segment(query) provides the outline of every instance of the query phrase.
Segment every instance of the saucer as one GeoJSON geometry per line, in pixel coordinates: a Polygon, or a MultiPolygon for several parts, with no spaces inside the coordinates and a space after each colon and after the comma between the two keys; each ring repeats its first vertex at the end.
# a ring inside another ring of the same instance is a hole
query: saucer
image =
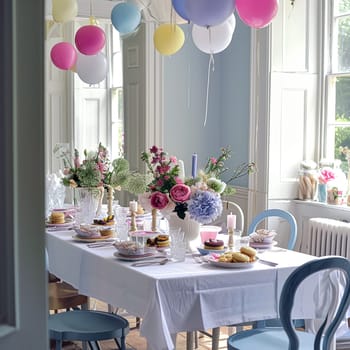
{"type": "Polygon", "coordinates": [[[201,247],[197,247],[198,252],[202,255],[207,255],[212,253],[216,253],[220,254],[225,252],[227,249],[227,247],[224,247],[224,249],[218,250],[205,249],[201,247]]]}
{"type": "Polygon", "coordinates": [[[273,241],[269,243],[259,242],[250,241],[249,243],[250,247],[256,248],[259,249],[268,249],[278,244],[278,242],[277,241],[273,241]]]}
{"type": "Polygon", "coordinates": [[[148,259],[151,257],[155,257],[155,254],[153,253],[148,253],[137,255],[125,255],[115,251],[113,255],[120,260],[129,261],[141,261],[147,259],[148,259]]]}
{"type": "Polygon", "coordinates": [[[107,240],[113,237],[115,235],[113,234],[112,234],[104,236],[86,237],[79,236],[78,234],[74,234],[72,237],[75,241],[82,242],[93,243],[91,242],[102,241],[107,240]]]}

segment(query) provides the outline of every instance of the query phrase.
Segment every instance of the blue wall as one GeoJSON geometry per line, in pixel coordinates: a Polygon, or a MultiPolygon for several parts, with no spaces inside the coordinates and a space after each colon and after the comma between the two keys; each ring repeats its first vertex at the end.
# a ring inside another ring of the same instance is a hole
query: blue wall
{"type": "MultiPolygon", "coordinates": [[[[164,146],[167,152],[185,161],[186,175],[190,175],[192,153],[198,153],[198,166],[203,167],[209,157],[219,155],[221,147],[230,145],[232,152],[232,158],[227,162],[227,166],[231,168],[248,161],[249,130],[250,58],[250,28],[243,24],[238,20],[231,44],[226,50],[214,56],[214,72],[210,72],[210,84],[207,122],[204,127],[209,56],[196,48],[191,40],[191,25],[183,25],[186,38],[184,47],[173,56],[164,57],[164,111],[165,115],[164,146]]],[[[233,183],[238,186],[247,187],[248,178],[244,177],[233,183]]]]}

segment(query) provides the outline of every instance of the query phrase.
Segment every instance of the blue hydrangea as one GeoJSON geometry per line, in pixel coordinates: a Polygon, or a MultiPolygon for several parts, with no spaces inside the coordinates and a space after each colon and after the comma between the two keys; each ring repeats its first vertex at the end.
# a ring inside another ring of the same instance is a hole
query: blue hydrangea
{"type": "Polygon", "coordinates": [[[192,194],[192,195],[188,205],[188,212],[191,218],[202,224],[208,224],[215,220],[219,216],[221,215],[222,211],[222,202],[220,197],[217,193],[210,191],[203,191],[199,190],[192,194]]]}

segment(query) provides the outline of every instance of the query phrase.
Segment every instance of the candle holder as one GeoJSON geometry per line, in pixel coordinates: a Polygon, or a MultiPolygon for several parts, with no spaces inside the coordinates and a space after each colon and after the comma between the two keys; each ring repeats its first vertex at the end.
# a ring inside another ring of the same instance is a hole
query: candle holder
{"type": "Polygon", "coordinates": [[[234,232],[233,228],[228,228],[228,247],[229,251],[233,251],[234,245],[234,232]]]}
{"type": "Polygon", "coordinates": [[[131,216],[130,231],[132,232],[136,231],[137,227],[136,229],[136,215],[135,211],[131,211],[131,216]]]}
{"type": "Polygon", "coordinates": [[[156,232],[157,230],[157,209],[153,208],[152,209],[152,217],[151,230],[152,232],[156,232]]]}

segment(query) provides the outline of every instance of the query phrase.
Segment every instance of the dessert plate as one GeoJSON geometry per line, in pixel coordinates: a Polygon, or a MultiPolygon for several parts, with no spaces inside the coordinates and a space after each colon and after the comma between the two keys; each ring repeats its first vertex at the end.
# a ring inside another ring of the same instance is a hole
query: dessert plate
{"type": "Polygon", "coordinates": [[[74,225],[74,221],[66,221],[66,222],[61,224],[57,223],[51,223],[47,222],[46,225],[46,227],[51,227],[62,228],[66,228],[70,227],[74,225]]]}
{"type": "Polygon", "coordinates": [[[149,238],[153,238],[160,234],[160,232],[148,231],[144,231],[143,230],[139,231],[129,232],[129,236],[132,237],[140,237],[149,238]]]}
{"type": "Polygon", "coordinates": [[[278,242],[277,241],[273,241],[270,243],[258,242],[250,241],[249,244],[251,247],[259,249],[268,249],[276,245],[277,245],[278,242]]]}
{"type": "Polygon", "coordinates": [[[213,253],[217,253],[219,254],[224,253],[227,249],[227,247],[224,247],[224,249],[218,250],[206,249],[202,247],[197,247],[198,252],[202,255],[207,255],[213,253]]]}
{"type": "Polygon", "coordinates": [[[76,234],[75,234],[71,237],[76,241],[81,242],[85,242],[89,243],[99,241],[103,241],[109,239],[113,237],[113,234],[108,235],[104,236],[88,237],[83,237],[76,234]]]}
{"type": "Polygon", "coordinates": [[[140,255],[125,255],[121,254],[118,252],[114,252],[114,254],[113,255],[120,260],[129,261],[140,261],[145,260],[151,258],[153,259],[158,257],[160,258],[164,258],[164,256],[157,256],[153,253],[147,253],[140,255]]]}
{"type": "Polygon", "coordinates": [[[253,262],[242,263],[236,262],[238,263],[232,262],[221,262],[214,258],[215,257],[209,257],[211,258],[207,259],[208,263],[211,265],[218,267],[229,268],[233,269],[238,268],[250,268],[254,266],[258,260],[258,258],[253,262]]]}

